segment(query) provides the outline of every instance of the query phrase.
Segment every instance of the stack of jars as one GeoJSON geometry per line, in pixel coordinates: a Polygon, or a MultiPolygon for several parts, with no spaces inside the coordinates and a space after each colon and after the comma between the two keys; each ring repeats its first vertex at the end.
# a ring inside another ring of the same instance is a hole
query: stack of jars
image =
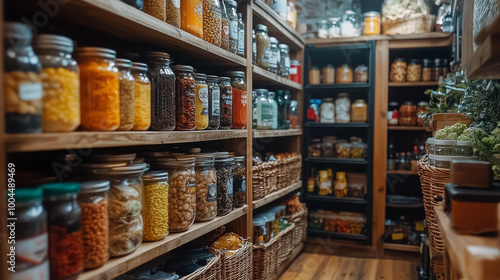
{"type": "Polygon", "coordinates": [[[405,58],[396,58],[391,66],[390,75],[390,82],[420,82],[439,81],[441,77],[445,78],[449,72],[449,64],[448,59],[443,59],[437,58],[433,60],[427,58],[422,60],[416,59],[411,59],[407,62],[405,58]]]}
{"type": "Polygon", "coordinates": [[[273,37],[269,37],[267,26],[260,24],[259,23],[254,31],[253,44],[253,55],[255,58],[254,64],[264,69],[281,76],[288,78],[290,74],[291,62],[289,52],[289,46],[284,44],[279,44],[279,41],[273,37]]]}
{"type": "Polygon", "coordinates": [[[312,85],[325,84],[344,83],[361,82],[366,83],[368,80],[368,67],[362,64],[357,66],[353,72],[352,68],[347,64],[342,65],[336,69],[330,64],[327,64],[320,70],[319,66],[313,65],[309,71],[309,84],[312,85]]]}
{"type": "Polygon", "coordinates": [[[290,92],[287,90],[277,90],[276,93],[265,89],[255,89],[253,92],[253,98],[252,102],[253,106],[253,128],[261,130],[274,129],[287,129],[291,128],[292,120],[297,111],[295,107],[292,108],[292,104],[294,104],[294,100],[291,100],[290,92]]]}

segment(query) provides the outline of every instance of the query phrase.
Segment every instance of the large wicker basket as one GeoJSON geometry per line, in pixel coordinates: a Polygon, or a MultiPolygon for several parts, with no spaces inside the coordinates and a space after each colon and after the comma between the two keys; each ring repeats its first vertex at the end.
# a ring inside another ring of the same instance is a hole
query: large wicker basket
{"type": "Polygon", "coordinates": [[[293,244],[294,246],[298,246],[301,242],[305,241],[307,236],[307,216],[308,212],[305,204],[302,204],[302,211],[299,212],[291,215],[286,215],[285,218],[287,220],[291,223],[295,223],[295,228],[293,232],[293,244]]]}
{"type": "Polygon", "coordinates": [[[222,280],[252,280],[252,245],[249,241],[245,241],[242,247],[234,254],[230,256],[226,256],[227,252],[224,250],[215,250],[222,254],[222,280]]]}
{"type": "Polygon", "coordinates": [[[253,167],[252,172],[252,183],[253,199],[256,200],[264,198],[267,195],[284,188],[301,180],[302,168],[302,159],[301,155],[295,155],[291,157],[278,159],[277,161],[264,163],[253,167]]]}
{"type": "Polygon", "coordinates": [[[222,280],[222,257],[220,252],[215,252],[214,256],[210,262],[205,266],[186,276],[179,280],[222,280]]]}
{"type": "Polygon", "coordinates": [[[390,35],[402,34],[425,33],[432,32],[434,29],[435,19],[435,15],[428,15],[421,14],[417,15],[414,15],[410,18],[403,16],[395,18],[387,17],[382,17],[382,33],[390,35]]]}

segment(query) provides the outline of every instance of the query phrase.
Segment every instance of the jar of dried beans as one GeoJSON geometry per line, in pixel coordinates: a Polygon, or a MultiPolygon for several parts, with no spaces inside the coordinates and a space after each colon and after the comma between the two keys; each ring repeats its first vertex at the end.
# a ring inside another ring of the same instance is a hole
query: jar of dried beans
{"type": "Polygon", "coordinates": [[[218,76],[209,75],[207,76],[208,92],[208,116],[209,120],[208,129],[214,130],[219,128],[220,124],[220,114],[221,110],[220,105],[220,85],[218,76]]]}
{"type": "Polygon", "coordinates": [[[203,5],[202,0],[183,0],[180,5],[181,17],[181,29],[200,38],[203,38],[203,5]]]}
{"type": "Polygon", "coordinates": [[[135,81],[134,77],[131,72],[132,62],[127,59],[116,59],[116,65],[119,71],[120,78],[120,82],[119,86],[120,90],[120,125],[118,130],[125,131],[131,130],[134,125],[134,111],[135,85],[135,81]]]}
{"type": "Polygon", "coordinates": [[[41,75],[44,95],[43,96],[42,125],[43,132],[66,132],[75,130],[80,123],[80,84],[78,70],[78,65],[71,55],[73,51],[73,40],[63,36],[43,34],[36,37],[33,45],[42,65],[41,75]]]}
{"type": "Polygon", "coordinates": [[[208,221],[213,219],[217,214],[217,183],[216,172],[214,166],[214,154],[198,154],[196,157],[195,173],[196,177],[196,221],[208,221]]]}
{"type": "Polygon", "coordinates": [[[166,22],[177,28],[181,28],[181,18],[180,11],[181,1],[179,0],[166,0],[166,22]]]}
{"type": "Polygon", "coordinates": [[[209,93],[208,86],[206,81],[207,75],[199,73],[194,74],[195,81],[196,101],[196,129],[201,130],[206,129],[208,125],[209,105],[209,93]]]}
{"type": "Polygon", "coordinates": [[[220,103],[221,109],[220,124],[219,129],[230,129],[232,125],[232,92],[231,79],[228,77],[220,77],[220,103]]]}
{"type": "Polygon", "coordinates": [[[195,122],[196,120],[195,113],[196,115],[195,85],[195,81],[193,75],[193,67],[185,65],[174,65],[173,69],[176,75],[176,84],[175,88],[176,94],[176,130],[194,130],[196,126],[195,122]]]}
{"type": "Polygon", "coordinates": [[[233,208],[233,167],[234,159],[228,156],[228,152],[220,152],[215,154],[215,166],[217,177],[217,215],[222,216],[227,215],[233,208]]]}
{"type": "Polygon", "coordinates": [[[174,130],[176,125],[176,105],[175,86],[176,80],[175,75],[170,66],[170,56],[168,53],[158,52],[148,52],[144,54],[145,60],[148,65],[148,72],[151,83],[151,129],[159,131],[165,131],[174,130]]]}
{"type": "Polygon", "coordinates": [[[143,131],[148,130],[151,124],[151,84],[147,74],[148,69],[147,65],[143,63],[133,62],[132,67],[132,73],[134,77],[135,81],[135,87],[134,110],[135,111],[134,118],[134,125],[132,129],[138,131],[143,131]]]}
{"type": "Polygon", "coordinates": [[[87,130],[91,130],[112,131],[117,130],[120,124],[120,106],[119,77],[118,70],[115,66],[116,52],[110,49],[91,47],[84,47],[77,49],[78,62],[80,69],[81,121],[82,127],[87,130]]]}
{"type": "Polygon", "coordinates": [[[245,157],[243,156],[234,157],[234,175],[233,179],[234,197],[234,207],[236,208],[244,206],[246,203],[246,178],[245,157]]]}
{"type": "Polygon", "coordinates": [[[169,204],[169,192],[168,173],[165,171],[147,171],[142,177],[144,185],[143,190],[143,203],[142,214],[144,225],[143,237],[145,241],[156,241],[164,239],[168,235],[169,231],[168,222],[169,218],[168,214],[169,204]]]}
{"type": "Polygon", "coordinates": [[[421,66],[420,62],[416,59],[411,59],[407,67],[407,81],[410,82],[416,82],[421,81],[421,66]]]}
{"type": "Polygon", "coordinates": [[[108,193],[110,186],[109,181],[93,181],[80,184],[81,190],[78,196],[78,202],[81,209],[81,223],[84,251],[84,265],[85,269],[92,269],[102,266],[109,258],[109,242],[108,193]]]}
{"type": "Polygon", "coordinates": [[[203,39],[206,41],[219,47],[221,44],[221,9],[219,0],[203,0],[203,39]]]}
{"type": "Polygon", "coordinates": [[[242,129],[246,128],[247,122],[247,86],[245,82],[245,73],[241,71],[231,71],[229,72],[225,73],[231,77],[231,81],[233,101],[232,124],[232,129],[242,129]]]}
{"type": "Polygon", "coordinates": [[[392,64],[391,66],[390,75],[390,81],[393,82],[405,82],[407,71],[407,67],[406,60],[403,58],[396,58],[392,64]]]}

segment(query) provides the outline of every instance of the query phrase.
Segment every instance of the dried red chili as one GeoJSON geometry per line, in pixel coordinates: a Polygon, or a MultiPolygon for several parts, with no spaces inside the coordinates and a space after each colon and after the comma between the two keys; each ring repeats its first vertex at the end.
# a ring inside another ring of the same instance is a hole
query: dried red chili
{"type": "Polygon", "coordinates": [[[51,279],[54,280],[64,279],[77,274],[83,270],[84,261],[83,254],[83,247],[81,231],[79,230],[71,233],[67,233],[67,227],[50,226],[49,231],[49,245],[50,249],[49,253],[50,259],[50,271],[51,279]]]}

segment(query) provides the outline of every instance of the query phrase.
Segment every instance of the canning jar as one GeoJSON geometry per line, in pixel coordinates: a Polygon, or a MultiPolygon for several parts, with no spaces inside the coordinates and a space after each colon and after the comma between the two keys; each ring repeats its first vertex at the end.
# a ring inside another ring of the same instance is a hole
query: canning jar
{"type": "Polygon", "coordinates": [[[336,151],[338,158],[351,158],[351,152],[352,144],[344,141],[338,141],[335,146],[336,151]]]}
{"type": "Polygon", "coordinates": [[[342,17],[342,21],[340,22],[341,30],[342,37],[355,37],[360,36],[360,21],[359,17],[357,13],[351,10],[346,10],[343,16],[342,17]]]}
{"type": "Polygon", "coordinates": [[[171,0],[143,0],[143,11],[148,14],[162,21],[166,21],[166,7],[167,3],[166,2],[171,0]]]}
{"type": "Polygon", "coordinates": [[[434,154],[435,152],[435,145],[434,143],[435,139],[434,137],[430,137],[428,138],[427,139],[427,154],[434,154]]]}
{"type": "Polygon", "coordinates": [[[181,14],[180,10],[181,4],[181,0],[166,0],[166,17],[165,21],[173,26],[177,28],[181,28],[181,14]]]}
{"type": "Polygon", "coordinates": [[[143,237],[144,241],[156,241],[164,239],[168,235],[169,231],[168,223],[169,219],[169,177],[167,172],[162,170],[155,171],[146,171],[142,177],[144,186],[142,191],[143,193],[143,201],[142,214],[144,226],[143,233],[143,237]]]}
{"type": "Polygon", "coordinates": [[[207,75],[199,73],[194,74],[195,82],[196,107],[196,129],[201,130],[206,129],[208,125],[209,113],[209,91],[207,83],[207,75]]]}
{"type": "Polygon", "coordinates": [[[252,30],[252,64],[254,65],[256,64],[257,50],[257,44],[256,39],[255,30],[252,30]]]}
{"type": "Polygon", "coordinates": [[[117,130],[120,124],[120,106],[119,77],[118,70],[115,66],[116,53],[114,50],[94,47],[83,47],[77,49],[78,63],[80,68],[81,124],[85,130],[91,130],[112,131],[117,130]]]}
{"type": "Polygon", "coordinates": [[[135,94],[135,79],[131,72],[132,61],[127,59],[116,59],[116,65],[118,69],[120,77],[119,85],[120,93],[120,125],[118,130],[122,131],[126,131],[131,130],[134,125],[134,110],[135,102],[134,104],[135,94]]]}
{"type": "Polygon", "coordinates": [[[42,98],[43,94],[42,83],[40,74],[41,68],[41,64],[30,45],[32,37],[31,30],[28,26],[20,23],[6,22],[4,26],[4,78],[5,106],[6,113],[5,117],[7,133],[38,133],[42,131],[42,98]]]}
{"type": "Polygon", "coordinates": [[[276,96],[275,92],[268,92],[268,102],[270,105],[272,109],[269,111],[270,115],[270,120],[272,124],[271,127],[271,129],[278,129],[278,108],[277,103],[275,97],[276,96]]]}
{"type": "Polygon", "coordinates": [[[219,47],[221,44],[221,8],[219,0],[203,0],[203,40],[208,42],[219,47]]]}
{"type": "Polygon", "coordinates": [[[81,191],[78,195],[78,203],[81,209],[81,224],[84,253],[84,265],[85,269],[92,269],[102,266],[109,258],[109,225],[108,208],[109,204],[108,197],[108,192],[110,188],[110,181],[91,181],[80,184],[81,191]]]}
{"type": "Polygon", "coordinates": [[[328,38],[334,38],[341,37],[340,22],[340,18],[338,17],[331,17],[333,18],[329,18],[328,34],[328,38]]]}
{"type": "Polygon", "coordinates": [[[294,30],[296,29],[297,21],[297,10],[295,6],[295,0],[288,0],[287,3],[287,14],[286,21],[292,28],[294,30]]]}
{"type": "Polygon", "coordinates": [[[432,76],[432,61],[429,59],[423,59],[422,64],[422,81],[432,81],[433,77],[432,76]]]}
{"type": "Polygon", "coordinates": [[[143,9],[143,0],[120,0],[123,2],[134,7],[134,8],[138,9],[142,11],[143,9]]]}
{"type": "Polygon", "coordinates": [[[270,51],[270,39],[268,35],[268,30],[267,26],[260,24],[259,23],[256,27],[256,34],[257,50],[256,65],[266,70],[269,69],[270,51]]]}
{"type": "Polygon", "coordinates": [[[419,103],[418,101],[417,114],[417,125],[420,126],[424,126],[425,120],[425,115],[422,115],[429,109],[429,105],[428,102],[424,101],[420,101],[419,103]]]}
{"type": "Polygon", "coordinates": [[[416,111],[417,107],[416,106],[413,102],[409,101],[405,101],[401,106],[399,112],[399,119],[398,121],[399,125],[406,126],[416,126],[417,124],[417,120],[416,111]]]}
{"type": "Polygon", "coordinates": [[[145,61],[148,65],[148,72],[151,83],[151,129],[159,131],[167,131],[174,130],[176,125],[176,98],[175,94],[176,84],[176,80],[175,75],[170,67],[170,56],[168,53],[160,52],[146,52],[144,55],[145,61]]]}
{"type": "Polygon", "coordinates": [[[195,87],[195,81],[193,75],[193,67],[185,65],[174,65],[173,69],[176,75],[176,82],[175,86],[176,96],[176,130],[194,130],[196,126],[195,122],[196,118],[195,116],[196,112],[195,87]]]}
{"type": "Polygon", "coordinates": [[[132,64],[132,73],[134,77],[135,81],[134,100],[134,125],[132,130],[139,131],[143,131],[148,130],[151,124],[151,84],[147,74],[148,69],[147,64],[134,62],[132,64]]]}
{"type": "Polygon", "coordinates": [[[208,92],[208,129],[214,130],[219,128],[220,124],[221,107],[220,100],[221,98],[220,93],[220,88],[221,86],[219,82],[219,76],[209,75],[207,76],[208,92]]]}
{"type": "Polygon", "coordinates": [[[470,141],[458,141],[456,142],[455,155],[458,156],[474,156],[474,150],[472,146],[470,141]]]}
{"type": "Polygon", "coordinates": [[[245,57],[245,27],[241,13],[238,13],[238,34],[237,53],[239,55],[245,57]]]}
{"type": "Polygon", "coordinates": [[[234,158],[234,176],[233,180],[234,194],[234,208],[238,208],[244,206],[246,203],[246,175],[245,160],[245,156],[238,156],[234,158]]]}
{"type": "Polygon", "coordinates": [[[228,156],[228,152],[220,152],[215,154],[215,165],[217,180],[217,215],[222,216],[227,215],[233,208],[233,169],[234,159],[228,156]]]}
{"type": "Polygon", "coordinates": [[[435,81],[439,81],[440,77],[443,76],[444,76],[444,71],[443,62],[441,59],[437,58],[434,61],[434,67],[432,72],[433,74],[433,80],[435,81]]]}
{"type": "Polygon", "coordinates": [[[336,114],[336,122],[339,123],[346,123],[350,122],[350,112],[351,104],[348,93],[340,93],[337,98],[335,102],[336,114]]]}
{"type": "Polygon", "coordinates": [[[200,38],[203,38],[203,5],[202,0],[183,0],[180,5],[181,17],[181,29],[191,34],[200,38]]]}
{"type": "Polygon", "coordinates": [[[219,129],[230,129],[232,125],[232,92],[231,79],[228,77],[220,77],[220,103],[221,109],[220,124],[219,129]]]}
{"type": "Polygon", "coordinates": [[[288,115],[288,119],[290,124],[290,128],[292,128],[293,129],[298,127],[297,122],[297,120],[299,112],[298,105],[298,101],[296,100],[291,100],[290,105],[290,109],[288,115]]]}
{"type": "Polygon", "coordinates": [[[301,65],[299,60],[291,60],[290,63],[290,80],[291,80],[297,83],[301,83],[301,65]]]}
{"type": "Polygon", "coordinates": [[[319,67],[315,65],[314,66],[313,65],[309,71],[309,84],[312,85],[316,85],[320,84],[320,76],[321,76],[319,67]]]}
{"type": "Polygon", "coordinates": [[[44,132],[66,132],[75,130],[80,123],[80,85],[78,69],[78,65],[71,55],[73,51],[73,41],[67,37],[55,35],[42,34],[35,37],[33,45],[42,65],[41,75],[43,88],[43,93],[42,128],[44,132]]]}
{"type": "Polygon", "coordinates": [[[435,155],[446,156],[454,156],[457,142],[456,140],[446,140],[434,139],[434,153],[435,155]]]}
{"type": "Polygon", "coordinates": [[[253,232],[254,240],[253,244],[258,245],[263,245],[264,243],[264,237],[266,229],[265,224],[265,222],[260,216],[253,218],[253,232]]]}
{"type": "Polygon", "coordinates": [[[366,12],[364,15],[364,35],[379,35],[380,33],[380,13],[375,11],[369,11],[371,12],[366,12]]]}
{"type": "Polygon", "coordinates": [[[281,19],[286,20],[287,16],[287,0],[273,0],[268,2],[272,3],[268,5],[271,7],[272,11],[273,10],[278,14],[281,19]]]}
{"type": "Polygon", "coordinates": [[[216,172],[214,166],[214,154],[198,154],[196,157],[195,173],[196,179],[196,221],[208,221],[214,219],[217,214],[217,183],[216,172]]]}
{"type": "Polygon", "coordinates": [[[278,68],[280,61],[280,54],[278,46],[279,45],[279,41],[274,37],[269,37],[270,43],[270,51],[269,62],[269,66],[268,70],[273,73],[278,74],[278,68]]]}
{"type": "Polygon", "coordinates": [[[410,82],[416,82],[421,81],[421,67],[420,62],[416,59],[410,59],[407,68],[407,81],[410,82]]]}
{"type": "Polygon", "coordinates": [[[366,144],[359,142],[354,142],[352,143],[351,144],[351,158],[360,159],[366,158],[365,157],[366,144]]]}
{"type": "Polygon", "coordinates": [[[345,197],[347,194],[347,188],[346,173],[344,172],[337,172],[336,175],[336,179],[334,183],[334,195],[337,197],[345,197]]]}
{"type": "Polygon", "coordinates": [[[351,106],[351,121],[354,122],[366,122],[368,118],[367,111],[367,105],[363,99],[357,99],[351,106]]]}
{"type": "MultiPolygon", "coordinates": [[[[41,188],[16,188],[14,192],[17,222],[16,220],[16,245],[15,249],[16,259],[16,265],[15,270],[18,275],[22,275],[26,273],[32,275],[36,275],[42,279],[49,279],[49,266],[48,255],[49,241],[47,229],[47,213],[42,204],[43,194],[41,188]]],[[[15,273],[13,279],[17,279],[15,273]]],[[[13,202],[9,199],[9,204],[13,202]]]]}
{"type": "Polygon", "coordinates": [[[221,45],[220,47],[225,50],[229,50],[230,27],[229,22],[230,24],[227,8],[225,3],[224,0],[222,0],[221,3],[221,45]]]}
{"type": "Polygon", "coordinates": [[[323,39],[324,39],[328,38],[328,34],[329,30],[328,25],[328,21],[326,20],[319,20],[317,24],[318,27],[317,32],[317,37],[323,39]]]}
{"type": "Polygon", "coordinates": [[[407,71],[407,67],[406,60],[403,58],[396,58],[392,64],[391,66],[390,77],[390,81],[393,82],[405,82],[407,71]]]}
{"type": "Polygon", "coordinates": [[[341,67],[337,68],[336,73],[336,82],[339,83],[352,83],[353,81],[353,72],[351,67],[347,64],[343,64],[341,67]]]}
{"type": "Polygon", "coordinates": [[[354,82],[367,82],[368,80],[368,67],[364,65],[358,65],[355,69],[354,78],[354,82]]]}
{"type": "Polygon", "coordinates": [[[321,155],[321,150],[322,146],[321,139],[317,138],[313,138],[315,139],[311,139],[311,143],[308,147],[308,157],[320,157],[321,155]]]}
{"type": "Polygon", "coordinates": [[[76,279],[84,268],[84,253],[81,224],[81,209],[77,202],[77,196],[81,186],[77,183],[48,183],[40,186],[44,194],[44,206],[47,211],[48,228],[49,236],[49,251],[50,279],[76,279]]]}
{"type": "Polygon", "coordinates": [[[227,75],[231,77],[232,95],[233,106],[232,117],[232,129],[242,129],[246,128],[247,120],[247,86],[245,82],[245,73],[241,71],[231,71],[226,73],[227,75]]]}
{"type": "Polygon", "coordinates": [[[320,122],[323,123],[335,123],[335,107],[333,98],[323,98],[322,101],[320,113],[320,122]]]}
{"type": "Polygon", "coordinates": [[[229,46],[228,51],[235,54],[237,53],[238,43],[238,16],[236,11],[237,7],[237,2],[233,0],[224,0],[224,2],[226,6],[226,10],[229,22],[229,46]]]}
{"type": "Polygon", "coordinates": [[[256,129],[262,130],[266,130],[272,128],[272,104],[268,100],[268,89],[255,89],[256,101],[255,99],[256,106],[255,110],[256,120],[256,129]]]}
{"type": "Polygon", "coordinates": [[[283,77],[288,77],[290,70],[290,60],[289,49],[288,45],[284,44],[279,44],[280,57],[280,61],[278,69],[278,74],[283,77]]]}
{"type": "Polygon", "coordinates": [[[328,64],[322,68],[322,83],[325,84],[331,84],[335,83],[335,68],[330,64],[328,64]]]}
{"type": "Polygon", "coordinates": [[[290,97],[291,99],[290,93],[288,90],[282,91],[284,90],[278,90],[277,93],[278,116],[278,129],[289,129],[290,127],[289,121],[288,119],[288,115],[290,108],[290,97]]]}

